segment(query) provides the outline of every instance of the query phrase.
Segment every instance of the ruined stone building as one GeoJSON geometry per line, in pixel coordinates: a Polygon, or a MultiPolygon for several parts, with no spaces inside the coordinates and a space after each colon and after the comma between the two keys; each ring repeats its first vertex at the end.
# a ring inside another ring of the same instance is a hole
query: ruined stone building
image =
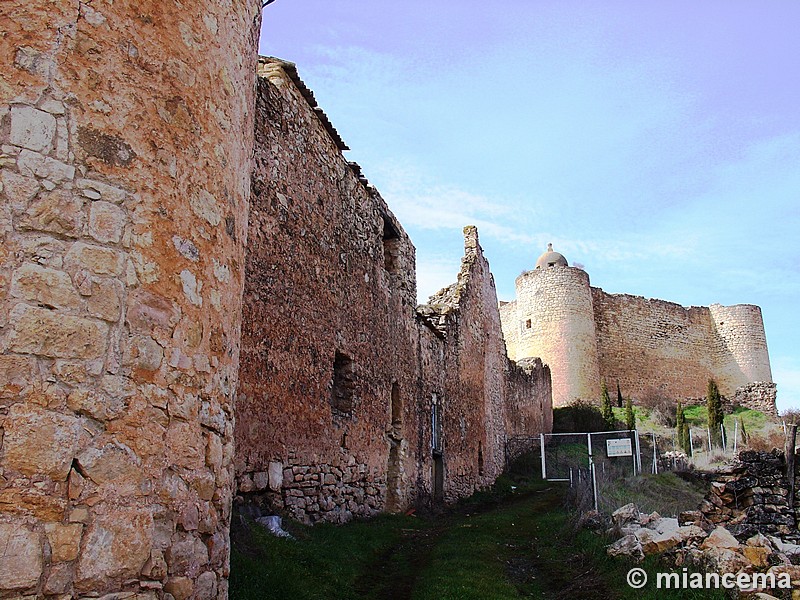
{"type": "Polygon", "coordinates": [[[569,266],[565,257],[551,248],[538,258],[534,269],[522,273],[516,280],[516,300],[500,304],[502,326],[510,358],[517,360],[533,356],[540,357],[552,369],[553,406],[562,406],[577,400],[598,401],[603,379],[611,389],[618,382],[624,395],[636,398],[655,392],[677,399],[695,399],[704,397],[708,380],[713,378],[728,400],[776,415],[775,392],[760,307],[751,305],[684,307],[670,302],[628,295],[609,294],[598,288],[590,286],[588,274],[582,269],[569,266]]]}
{"type": "Polygon", "coordinates": [[[227,598],[231,508],[238,481],[243,494],[260,494],[299,518],[336,520],[436,499],[452,500],[492,481],[502,468],[504,437],[549,429],[550,413],[549,371],[534,360],[523,369],[506,359],[493,284],[474,229],[465,231],[465,257],[456,283],[425,309],[415,307],[414,250],[403,230],[379,196],[341,156],[342,143],[289,66],[264,62],[264,79],[256,80],[259,0],[209,0],[205,2],[5,0],[0,11],[0,200],[0,597],[227,598]]]}
{"type": "Polygon", "coordinates": [[[256,97],[256,155],[250,211],[236,428],[236,471],[240,492],[266,495],[269,504],[304,520],[340,521],[382,510],[402,510],[420,501],[455,500],[493,482],[504,467],[505,437],[549,430],[551,421],[549,371],[534,360],[524,370],[506,358],[494,283],[474,227],[465,228],[465,253],[457,282],[432,299],[430,305],[416,308],[415,248],[381,196],[341,154],[345,146],[298,77],[294,65],[273,59],[262,59],[256,97]]]}

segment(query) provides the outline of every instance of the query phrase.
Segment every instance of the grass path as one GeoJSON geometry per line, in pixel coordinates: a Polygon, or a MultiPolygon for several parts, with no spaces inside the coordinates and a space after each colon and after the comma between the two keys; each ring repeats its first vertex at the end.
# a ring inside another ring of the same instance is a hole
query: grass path
{"type": "MultiPolygon", "coordinates": [[[[631,565],[605,555],[606,539],[589,531],[576,531],[563,503],[564,487],[546,482],[519,483],[514,491],[506,479],[491,493],[479,493],[446,513],[417,517],[385,515],[368,522],[357,522],[342,526],[319,525],[312,528],[289,524],[296,540],[275,539],[258,528],[235,524],[232,535],[231,599],[290,599],[489,600],[536,598],[551,600],[584,599],[588,600],[670,598],[723,598],[707,591],[631,590],[624,579],[631,565]]],[[[653,561],[644,565],[651,572],[659,569],[653,561]]]]}

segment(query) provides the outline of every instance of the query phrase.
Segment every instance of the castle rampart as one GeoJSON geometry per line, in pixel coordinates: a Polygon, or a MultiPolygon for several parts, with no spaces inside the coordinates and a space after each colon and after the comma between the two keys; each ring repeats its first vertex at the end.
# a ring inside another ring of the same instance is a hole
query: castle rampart
{"type": "Polygon", "coordinates": [[[504,331],[511,358],[539,357],[551,367],[554,406],[561,406],[577,400],[590,400],[599,397],[600,385],[597,342],[588,275],[582,269],[566,266],[554,267],[523,272],[516,280],[517,301],[503,306],[504,313],[512,319],[504,321],[504,331]],[[551,365],[560,365],[554,370],[551,365]]]}
{"type": "Polygon", "coordinates": [[[585,271],[567,266],[565,258],[551,249],[540,258],[536,269],[518,276],[516,300],[500,306],[504,333],[510,357],[518,361],[527,356],[540,356],[552,371],[555,406],[562,405],[576,399],[599,400],[599,382],[604,380],[612,391],[618,382],[622,393],[635,399],[654,394],[685,400],[696,400],[704,397],[709,379],[714,379],[729,400],[775,415],[775,386],[772,381],[763,323],[759,307],[750,305],[686,307],[670,302],[623,294],[609,294],[599,288],[590,287],[585,271]]]}

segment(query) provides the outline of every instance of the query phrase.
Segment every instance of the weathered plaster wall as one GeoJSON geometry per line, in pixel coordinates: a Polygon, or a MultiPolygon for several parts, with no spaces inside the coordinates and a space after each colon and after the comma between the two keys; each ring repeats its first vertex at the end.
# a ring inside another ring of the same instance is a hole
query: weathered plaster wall
{"type": "MultiPolygon", "coordinates": [[[[503,465],[507,389],[513,388],[518,412],[549,411],[549,388],[519,371],[514,382],[505,378],[510,369],[502,339],[494,285],[473,227],[466,230],[465,255],[458,281],[418,314],[414,307],[416,290],[413,245],[378,193],[341,154],[344,144],[319,110],[291,64],[267,58],[261,64],[256,121],[256,164],[253,181],[236,432],[238,485],[243,501],[249,497],[304,521],[342,521],[383,510],[399,510],[435,497],[451,501],[495,480],[503,465]],[[353,400],[346,411],[338,405],[342,356],[350,361],[347,376],[353,400]],[[433,402],[440,422],[438,448],[433,448],[433,402]],[[525,393],[535,391],[543,396],[529,399],[534,409],[525,408],[525,393]]],[[[541,368],[534,377],[548,375],[541,368]]]]}
{"type": "Polygon", "coordinates": [[[0,43],[0,259],[0,594],[73,597],[127,591],[146,599],[163,596],[209,598],[227,596],[229,511],[232,488],[233,395],[238,373],[238,342],[249,185],[256,38],[260,19],[259,2],[243,0],[182,5],[145,0],[136,2],[9,0],[2,5],[4,31],[0,43]]]}

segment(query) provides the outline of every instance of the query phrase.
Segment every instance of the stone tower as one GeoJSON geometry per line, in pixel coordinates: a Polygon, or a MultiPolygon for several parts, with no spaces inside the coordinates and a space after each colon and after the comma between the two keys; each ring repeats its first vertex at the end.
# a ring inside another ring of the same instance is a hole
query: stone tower
{"type": "Polygon", "coordinates": [[[579,400],[596,401],[600,395],[600,383],[594,315],[588,274],[581,269],[569,266],[567,260],[549,244],[546,252],[539,257],[534,270],[523,272],[516,280],[516,301],[501,305],[502,326],[509,356],[514,360],[538,357],[551,366],[553,406],[557,407],[579,400]]]}
{"type": "Polygon", "coordinates": [[[772,383],[772,375],[761,309],[757,306],[742,304],[730,306],[712,304],[709,308],[712,322],[719,340],[719,387],[731,396],[738,387],[751,382],[772,383]]]}
{"type": "Polygon", "coordinates": [[[4,33],[0,38],[0,258],[0,588],[0,595],[78,597],[128,591],[137,598],[227,598],[233,440],[233,403],[237,379],[243,273],[252,152],[254,91],[260,7],[258,0],[213,0],[185,3],[133,0],[4,0],[1,11],[4,33]]]}

